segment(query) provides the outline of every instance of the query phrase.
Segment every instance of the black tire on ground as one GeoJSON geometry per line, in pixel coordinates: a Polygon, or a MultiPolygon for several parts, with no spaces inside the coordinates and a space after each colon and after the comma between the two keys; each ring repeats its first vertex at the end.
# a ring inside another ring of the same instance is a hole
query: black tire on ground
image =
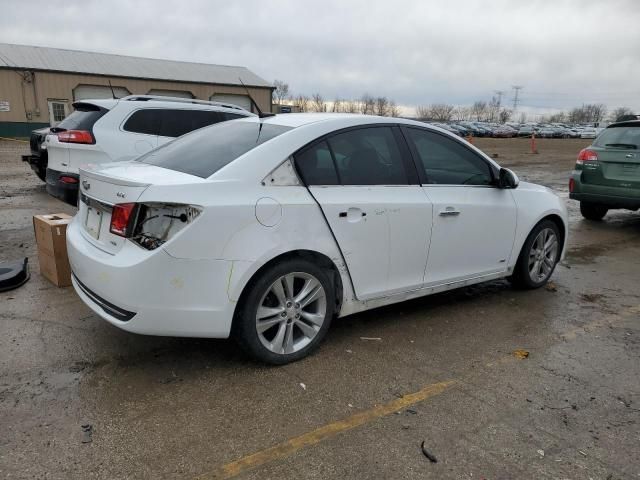
{"type": "Polygon", "coordinates": [[[592,203],[581,201],[580,204],[580,210],[583,217],[589,220],[599,221],[605,216],[608,211],[608,208],[604,206],[592,203]]]}
{"type": "Polygon", "coordinates": [[[238,344],[249,356],[258,361],[275,365],[281,365],[296,361],[307,356],[317,348],[325,336],[330,326],[335,310],[335,292],[334,285],[330,277],[330,272],[304,259],[288,259],[269,267],[250,283],[241,298],[233,320],[232,336],[238,344]],[[260,340],[257,330],[256,323],[257,310],[263,297],[278,278],[294,272],[300,272],[312,275],[321,283],[326,295],[326,312],[322,326],[310,343],[298,351],[289,354],[275,353],[264,346],[260,340]]]}
{"type": "Polygon", "coordinates": [[[562,250],[562,238],[558,227],[555,222],[548,220],[542,220],[532,229],[523,246],[512,275],[509,279],[514,286],[525,289],[535,289],[544,286],[552,275],[560,258],[562,250]],[[546,229],[551,229],[555,235],[558,242],[557,252],[553,266],[547,276],[543,279],[539,281],[532,279],[529,273],[529,256],[534,242],[539,234],[546,229]]]}
{"type": "Polygon", "coordinates": [[[36,174],[41,181],[46,182],[46,165],[44,168],[40,167],[36,172],[36,174]]]}

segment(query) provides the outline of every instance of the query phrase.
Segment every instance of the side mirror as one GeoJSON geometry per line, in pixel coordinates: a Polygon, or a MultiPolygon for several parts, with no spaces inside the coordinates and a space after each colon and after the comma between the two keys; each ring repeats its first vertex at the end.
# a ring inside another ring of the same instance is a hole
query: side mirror
{"type": "Polygon", "coordinates": [[[501,168],[499,174],[498,187],[504,189],[516,189],[519,183],[519,180],[516,174],[512,171],[506,168],[501,168]]]}

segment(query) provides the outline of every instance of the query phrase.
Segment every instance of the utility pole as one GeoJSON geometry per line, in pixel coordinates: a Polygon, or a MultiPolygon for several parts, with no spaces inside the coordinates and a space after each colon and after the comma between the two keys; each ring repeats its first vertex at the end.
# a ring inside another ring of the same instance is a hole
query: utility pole
{"type": "Polygon", "coordinates": [[[497,95],[498,99],[498,110],[500,110],[501,106],[501,102],[502,98],[506,92],[502,90],[496,90],[493,92],[497,95]]]}
{"type": "Polygon", "coordinates": [[[514,113],[517,109],[519,98],[519,94],[520,90],[524,88],[523,86],[519,85],[513,85],[512,87],[514,91],[513,109],[514,113]]]}

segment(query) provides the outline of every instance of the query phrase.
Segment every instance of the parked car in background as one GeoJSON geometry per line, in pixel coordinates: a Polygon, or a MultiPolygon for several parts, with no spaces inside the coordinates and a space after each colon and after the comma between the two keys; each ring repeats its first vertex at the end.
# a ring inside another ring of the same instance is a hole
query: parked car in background
{"type": "Polygon", "coordinates": [[[86,165],[130,160],[188,132],[216,123],[255,115],[235,105],[213,102],[159,96],[133,95],[119,99],[84,100],[73,104],[75,110],[47,135],[45,145],[48,152],[48,165],[46,172],[47,192],[73,205],[77,203],[79,168],[86,165]]]}
{"type": "Polygon", "coordinates": [[[580,135],[580,138],[585,139],[595,139],[597,135],[597,130],[593,127],[587,127],[582,130],[582,131],[580,135]]]}
{"type": "Polygon", "coordinates": [[[555,133],[554,129],[548,126],[544,126],[538,131],[536,135],[541,138],[553,138],[555,133]]]}
{"type": "Polygon", "coordinates": [[[601,220],[609,209],[622,209],[637,210],[640,206],[640,119],[611,124],[597,137],[593,144],[580,152],[569,181],[570,198],[579,201],[582,215],[589,220],[601,220]]]}
{"type": "Polygon", "coordinates": [[[121,329],[144,334],[203,337],[234,337],[248,354],[267,363],[284,364],[306,356],[321,342],[334,318],[466,285],[504,277],[525,288],[539,288],[547,283],[566,246],[567,214],[564,202],[548,188],[523,182],[472,145],[447,131],[406,119],[340,114],[286,114],[263,118],[252,117],[219,124],[193,132],[129,162],[82,169],[79,211],[66,231],[73,286],[83,301],[98,315],[121,329]]]}
{"type": "Polygon", "coordinates": [[[49,127],[42,128],[32,131],[30,138],[30,154],[21,156],[22,160],[28,163],[31,168],[42,181],[46,181],[46,171],[48,163],[48,156],[45,139],[49,132],[49,127]]]}
{"type": "Polygon", "coordinates": [[[534,132],[533,126],[529,126],[525,125],[520,128],[517,133],[517,136],[522,137],[531,137],[534,132]]]}

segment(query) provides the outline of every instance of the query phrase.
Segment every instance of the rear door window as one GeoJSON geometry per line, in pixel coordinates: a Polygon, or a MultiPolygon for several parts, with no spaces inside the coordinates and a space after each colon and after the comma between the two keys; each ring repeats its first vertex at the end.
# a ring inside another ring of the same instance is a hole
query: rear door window
{"type": "Polygon", "coordinates": [[[402,155],[394,136],[393,131],[390,127],[367,127],[347,131],[330,137],[327,141],[333,155],[339,181],[342,185],[405,185],[409,183],[402,155]]]}
{"type": "Polygon", "coordinates": [[[327,142],[323,141],[311,147],[296,155],[295,162],[302,179],[306,185],[338,185],[339,183],[333,159],[330,151],[327,142]]]}
{"type": "Polygon", "coordinates": [[[137,161],[205,178],[210,176],[220,169],[254,148],[288,131],[291,127],[268,123],[249,121],[244,122],[224,122],[201,129],[183,137],[174,140],[138,158],[137,161]]]}

